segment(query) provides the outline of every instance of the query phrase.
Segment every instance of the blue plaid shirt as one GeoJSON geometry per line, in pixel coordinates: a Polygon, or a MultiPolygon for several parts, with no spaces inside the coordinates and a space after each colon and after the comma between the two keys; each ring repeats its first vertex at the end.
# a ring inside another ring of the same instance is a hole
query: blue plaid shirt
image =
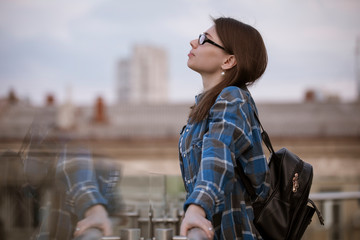
{"type": "MultiPolygon", "coordinates": [[[[213,222],[215,233],[215,239],[261,239],[252,222],[254,217],[249,196],[239,178],[235,173],[234,167],[241,164],[246,174],[250,180],[260,200],[267,197],[269,189],[269,171],[266,158],[263,152],[260,127],[254,116],[254,111],[257,111],[255,104],[249,92],[236,87],[232,86],[224,88],[209,111],[208,118],[198,123],[187,123],[181,134],[179,142],[180,158],[180,165],[185,187],[187,194],[184,210],[191,204],[199,205],[205,210],[207,218],[213,222]],[[222,221],[215,221],[215,216],[219,216],[222,221]]],[[[196,97],[197,104],[201,95],[196,97]]]]}

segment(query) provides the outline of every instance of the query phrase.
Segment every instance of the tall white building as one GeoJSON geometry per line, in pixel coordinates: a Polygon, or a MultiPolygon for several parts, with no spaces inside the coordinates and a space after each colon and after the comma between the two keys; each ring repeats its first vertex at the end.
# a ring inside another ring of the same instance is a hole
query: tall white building
{"type": "Polygon", "coordinates": [[[355,72],[356,76],[357,90],[357,101],[360,102],[360,37],[358,37],[356,41],[355,58],[355,72]]]}
{"type": "Polygon", "coordinates": [[[138,103],[154,104],[163,103],[168,101],[168,61],[166,52],[164,49],[152,46],[144,45],[135,45],[132,54],[130,58],[119,61],[118,68],[118,82],[117,95],[118,103],[131,103],[140,104],[138,103]]]}

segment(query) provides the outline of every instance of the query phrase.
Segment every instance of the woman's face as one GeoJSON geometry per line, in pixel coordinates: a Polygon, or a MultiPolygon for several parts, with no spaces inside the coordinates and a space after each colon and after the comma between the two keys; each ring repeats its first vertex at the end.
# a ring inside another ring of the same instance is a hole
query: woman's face
{"type": "MultiPolygon", "coordinates": [[[[190,42],[192,48],[188,56],[188,61],[187,63],[188,67],[204,76],[208,76],[216,73],[219,77],[222,71],[221,66],[225,57],[227,56],[227,53],[222,49],[210,43],[206,42],[202,45],[199,44],[198,39],[195,39],[190,42]]],[[[223,45],[218,36],[215,29],[214,25],[205,32],[207,38],[219,45],[223,47],[223,45]]]]}

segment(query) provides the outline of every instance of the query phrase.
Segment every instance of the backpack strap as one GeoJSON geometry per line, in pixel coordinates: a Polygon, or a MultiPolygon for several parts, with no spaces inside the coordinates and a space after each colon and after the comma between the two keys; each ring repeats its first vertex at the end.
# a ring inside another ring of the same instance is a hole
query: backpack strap
{"type": "Polygon", "coordinates": [[[272,144],[270,140],[270,138],[266,131],[264,129],[259,119],[258,115],[254,110],[254,114],[255,118],[258,122],[261,128],[261,136],[264,143],[268,149],[271,154],[274,154],[275,152],[273,148],[272,144]]]}
{"type": "MultiPolygon", "coordinates": [[[[264,143],[268,149],[270,153],[275,155],[275,152],[272,146],[269,135],[267,133],[264,129],[260,121],[257,113],[256,110],[253,111],[255,119],[257,120],[261,128],[261,136],[264,143]]],[[[250,94],[250,92],[247,87],[248,86],[244,85],[240,87],[242,89],[250,94]]],[[[251,104],[252,108],[255,109],[256,109],[255,105],[251,104]]]]}
{"type": "Polygon", "coordinates": [[[243,167],[242,168],[241,164],[240,164],[236,166],[235,169],[236,174],[239,175],[242,182],[243,183],[247,193],[250,195],[252,201],[255,201],[257,197],[257,195],[250,181],[246,175],[245,175],[243,167]]]}
{"type": "MultiPolygon", "coordinates": [[[[249,179],[245,174],[243,167],[242,167],[240,163],[239,165],[235,167],[235,170],[238,175],[239,175],[242,182],[243,183],[246,190],[250,196],[253,202],[254,201],[255,201],[257,197],[257,195],[249,179]]],[[[276,156],[275,152],[272,145],[270,138],[266,131],[264,129],[262,125],[256,112],[257,111],[254,111],[254,115],[260,126],[261,130],[261,134],[262,140],[268,149],[270,153],[276,156]]]]}

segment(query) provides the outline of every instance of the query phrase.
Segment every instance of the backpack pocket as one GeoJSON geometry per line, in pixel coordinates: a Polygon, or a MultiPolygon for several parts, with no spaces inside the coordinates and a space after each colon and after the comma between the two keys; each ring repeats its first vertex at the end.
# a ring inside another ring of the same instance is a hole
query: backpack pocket
{"type": "Polygon", "coordinates": [[[261,235],[265,239],[285,239],[287,233],[286,229],[289,229],[291,222],[292,216],[290,216],[291,210],[290,211],[291,206],[288,202],[284,201],[276,196],[270,196],[267,200],[263,205],[253,205],[254,209],[254,216],[255,214],[254,224],[257,229],[261,235]]]}

